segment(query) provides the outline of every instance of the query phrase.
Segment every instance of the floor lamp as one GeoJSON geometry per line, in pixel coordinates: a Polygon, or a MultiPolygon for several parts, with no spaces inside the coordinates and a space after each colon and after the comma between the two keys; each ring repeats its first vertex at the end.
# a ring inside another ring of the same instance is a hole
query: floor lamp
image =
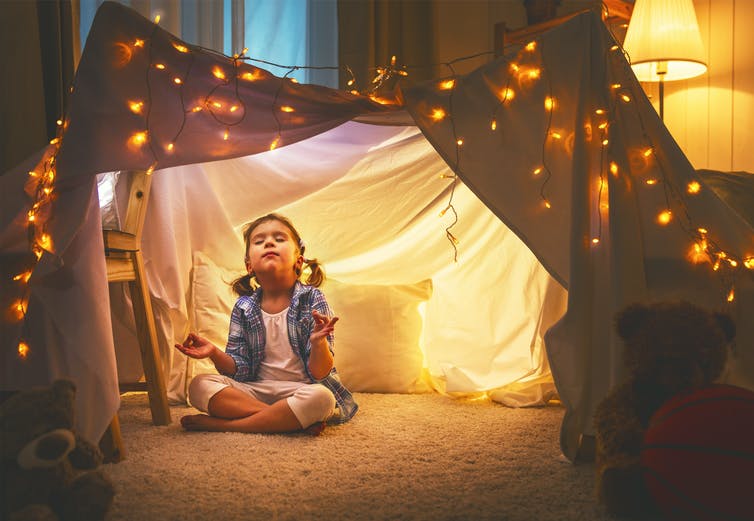
{"type": "Polygon", "coordinates": [[[642,82],[659,82],[659,108],[660,116],[664,121],[664,82],[689,79],[704,73],[707,69],[701,37],[692,0],[636,0],[624,42],[624,48],[628,54],[632,68],[638,80],[642,82]]]}

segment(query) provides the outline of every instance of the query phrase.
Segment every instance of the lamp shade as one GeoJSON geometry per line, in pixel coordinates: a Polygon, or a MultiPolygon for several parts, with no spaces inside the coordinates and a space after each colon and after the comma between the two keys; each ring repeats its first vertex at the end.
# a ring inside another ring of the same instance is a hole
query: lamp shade
{"type": "Polygon", "coordinates": [[[707,69],[700,33],[692,0],[636,0],[624,43],[624,48],[629,55],[631,66],[639,81],[670,81],[691,78],[704,73],[707,69]]]}

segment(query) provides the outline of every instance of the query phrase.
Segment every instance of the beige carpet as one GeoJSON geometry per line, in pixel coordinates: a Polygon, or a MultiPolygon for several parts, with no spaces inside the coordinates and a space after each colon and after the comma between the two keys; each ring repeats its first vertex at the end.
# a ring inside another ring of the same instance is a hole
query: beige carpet
{"type": "Polygon", "coordinates": [[[593,466],[570,464],[559,454],[558,435],[563,409],[559,407],[513,409],[487,402],[456,401],[436,394],[414,395],[355,394],[361,408],[353,420],[344,426],[327,428],[321,436],[218,433],[187,433],[180,428],[179,417],[194,410],[187,407],[172,407],[173,424],[166,427],[152,427],[145,393],[124,394],[120,416],[128,456],[124,462],[103,466],[118,488],[109,520],[384,520],[490,520],[527,521],[610,520],[593,496],[593,466]]]}

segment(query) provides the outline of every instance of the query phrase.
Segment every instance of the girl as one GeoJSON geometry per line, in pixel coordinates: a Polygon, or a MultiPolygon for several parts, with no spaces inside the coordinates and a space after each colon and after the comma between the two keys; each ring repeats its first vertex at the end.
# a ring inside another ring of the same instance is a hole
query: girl
{"type": "Polygon", "coordinates": [[[285,432],[305,430],[316,435],[324,428],[324,423],[344,423],[354,415],[358,407],[351,394],[340,382],[335,370],[332,351],[334,326],[339,317],[333,317],[324,296],[316,287],[324,281],[324,275],[317,261],[304,259],[304,244],[290,221],[279,214],[268,214],[247,225],[244,231],[247,274],[233,282],[233,289],[239,296],[231,315],[226,352],[191,332],[183,343],[174,346],[191,358],[210,358],[220,375],[206,374],[195,377],[189,386],[189,399],[194,406],[207,414],[187,415],[180,420],[186,430],[262,432],[285,432]],[[311,272],[305,285],[298,281],[304,264],[310,266],[311,272]]]}

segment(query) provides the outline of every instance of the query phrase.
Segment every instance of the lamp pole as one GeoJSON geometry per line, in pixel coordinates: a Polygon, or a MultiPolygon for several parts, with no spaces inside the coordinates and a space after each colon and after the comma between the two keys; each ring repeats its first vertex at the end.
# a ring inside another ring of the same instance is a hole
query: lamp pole
{"type": "Polygon", "coordinates": [[[659,79],[659,113],[662,121],[664,122],[664,80],[667,73],[667,61],[658,61],[657,64],[656,73],[659,79]]]}

